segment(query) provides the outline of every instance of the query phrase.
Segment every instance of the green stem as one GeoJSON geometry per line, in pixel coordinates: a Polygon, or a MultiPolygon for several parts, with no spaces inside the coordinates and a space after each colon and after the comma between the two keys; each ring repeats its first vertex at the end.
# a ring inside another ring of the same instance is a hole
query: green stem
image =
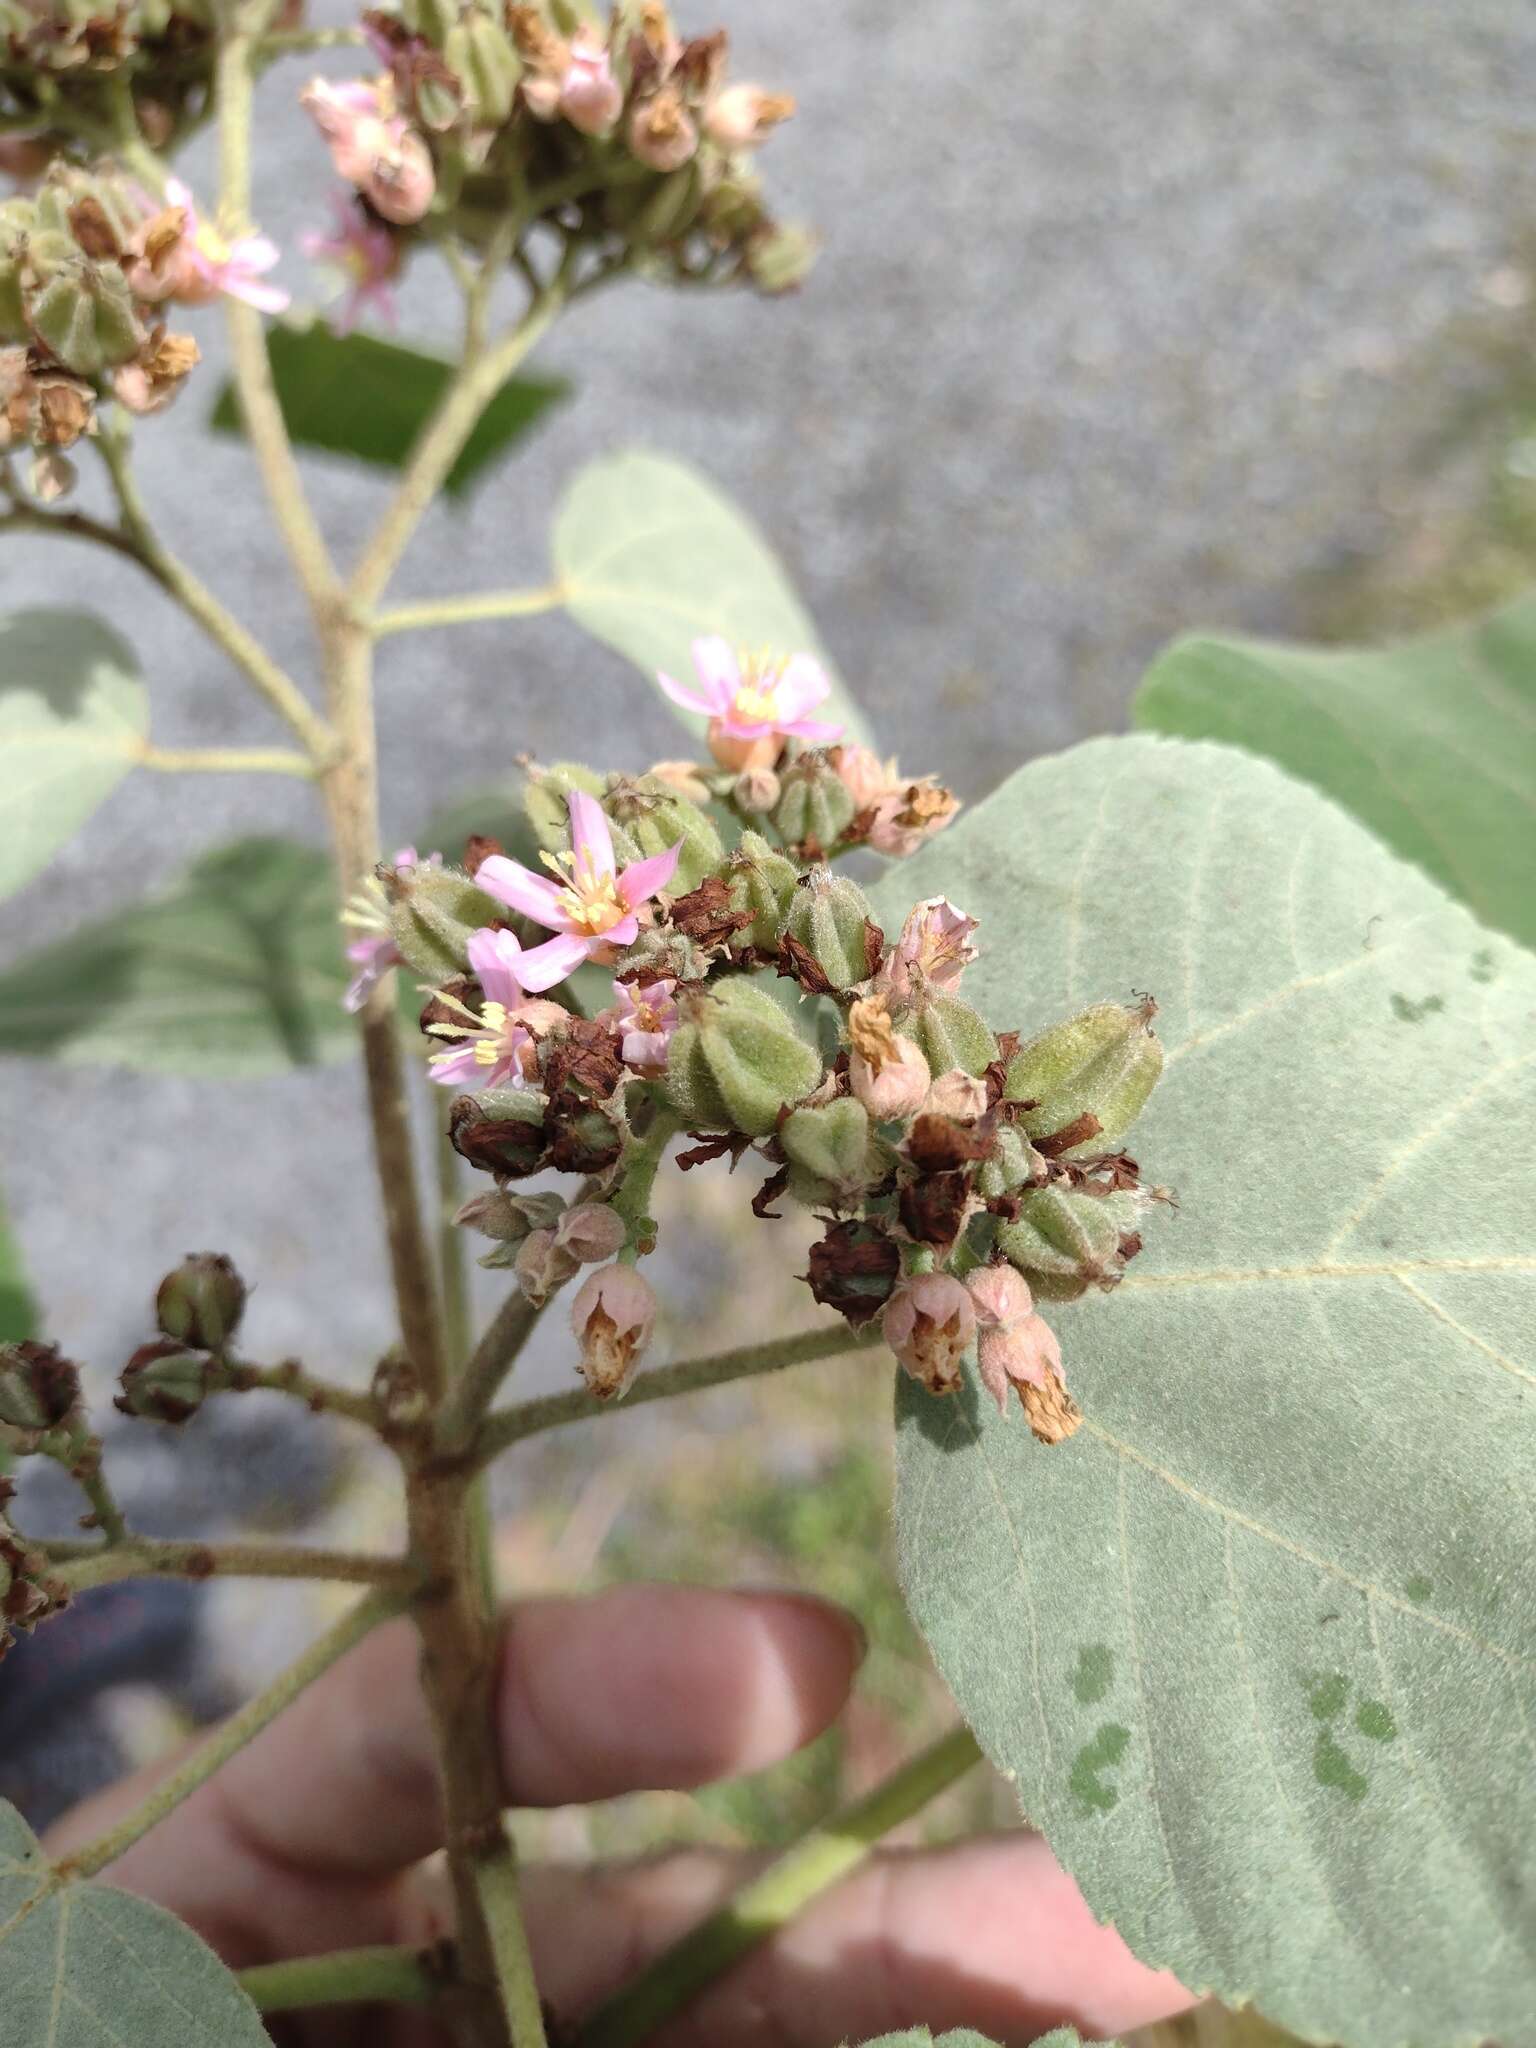
{"type": "Polygon", "coordinates": [[[479,1859],[475,1867],[476,1881],[486,1926],[489,1930],[502,2002],[515,2048],[547,2048],[541,2005],[520,1905],[516,1856],[511,1840],[505,1836],[493,1855],[479,1859]]]}
{"type": "Polygon", "coordinates": [[[375,613],[370,623],[375,639],[403,632],[427,628],[539,615],[558,608],[565,602],[565,592],[559,584],[543,588],[503,591],[412,603],[375,613]]]}
{"type": "Polygon", "coordinates": [[[220,1384],[235,1392],[272,1391],[301,1401],[312,1410],[332,1413],[354,1423],[377,1429],[380,1417],[372,1395],[335,1384],[307,1372],[297,1360],[289,1359],[272,1366],[258,1366],[238,1358],[226,1358],[223,1363],[231,1377],[220,1384]]]}
{"type": "Polygon", "coordinates": [[[471,1340],[471,1306],[465,1230],[452,1221],[460,1196],[459,1159],[450,1142],[445,1122],[440,1129],[437,1142],[438,1214],[438,1260],[446,1344],[451,1367],[457,1371],[467,1361],[471,1340]]]}
{"type": "MultiPolygon", "coordinates": [[[[741,1379],[877,1347],[882,1341],[878,1328],[856,1332],[842,1325],[676,1363],[640,1374],[625,1399],[626,1408],[703,1391],[741,1379]]],[[[489,1416],[482,1427],[473,1448],[476,1461],[488,1462],[513,1445],[545,1431],[615,1413],[616,1403],[600,1401],[582,1389],[531,1400],[489,1416]]]]}
{"type": "Polygon", "coordinates": [[[982,1752],[968,1729],[961,1727],[946,1735],[828,1822],[810,1832],[725,1905],[681,1937],[589,2018],[577,2037],[576,2048],[633,2048],[737,1961],[787,1926],[809,1903],[860,1867],[880,1840],[944,1792],[980,1760],[982,1752]]]}
{"type": "Polygon", "coordinates": [[[649,1210],[655,1180],[668,1145],[682,1128],[682,1121],[673,1111],[658,1101],[653,1104],[652,1119],[643,1136],[632,1142],[626,1155],[622,1179],[610,1205],[626,1224],[627,1243],[619,1255],[621,1261],[631,1265],[650,1247],[649,1210]]]}
{"type": "Polygon", "coordinates": [[[405,1597],[400,1592],[377,1589],[364,1597],[261,1693],[216,1728],[179,1768],[161,1780],[147,1800],[110,1830],[57,1864],[56,1875],[61,1881],[90,1877],[111,1864],[178,1806],[262,1730],[308,1686],[375,1627],[405,1607],[405,1597]]]}
{"type": "Polygon", "coordinates": [[[443,1407],[439,1420],[437,1440],[440,1450],[449,1457],[460,1455],[469,1447],[491,1403],[526,1344],[542,1312],[543,1304],[534,1305],[516,1288],[503,1303],[471,1355],[443,1407]]]}
{"type": "Polygon", "coordinates": [[[248,748],[164,748],[146,743],[138,755],[138,765],[163,773],[242,773],[279,774],[313,781],[317,772],[315,763],[309,756],[288,750],[248,748]]]}
{"type": "Polygon", "coordinates": [[[257,60],[264,61],[291,54],[303,54],[338,47],[356,47],[366,42],[363,32],[354,26],[323,29],[272,31],[264,34],[255,46],[257,60]]]}
{"type": "Polygon", "coordinates": [[[422,1952],[382,1945],[249,1967],[237,1974],[242,1988],[261,2012],[270,2014],[337,2005],[380,2003],[414,2006],[431,2004],[445,1989],[441,1973],[435,1972],[422,1952]]]}
{"type": "Polygon", "coordinates": [[[359,1552],[270,1544],[213,1544],[161,1541],[130,1536],[124,1541],[102,1545],[51,1544],[43,1546],[55,1563],[50,1573],[75,1592],[132,1578],[155,1577],[200,1580],[215,1576],[308,1579],[374,1585],[400,1593],[410,1591],[420,1580],[415,1566],[407,1559],[359,1552]]]}

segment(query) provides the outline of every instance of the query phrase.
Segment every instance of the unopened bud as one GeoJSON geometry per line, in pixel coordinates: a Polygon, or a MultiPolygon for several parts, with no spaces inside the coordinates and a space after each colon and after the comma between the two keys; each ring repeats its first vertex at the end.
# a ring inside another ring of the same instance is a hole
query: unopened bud
{"type": "Polygon", "coordinates": [[[753,922],[740,933],[741,941],[766,954],[776,950],[781,929],[799,882],[799,869],[756,832],[745,831],[725,871],[732,910],[753,912],[753,922]]]}
{"type": "Polygon", "coordinates": [[[517,1250],[515,1268],[519,1286],[525,1298],[535,1306],[540,1306],[575,1274],[581,1261],[558,1243],[554,1229],[538,1229],[525,1237],[517,1250]]]}
{"type": "Polygon", "coordinates": [[[593,136],[607,134],[622,112],[624,94],[613,73],[606,46],[594,31],[584,28],[577,31],[570,44],[570,60],[560,87],[557,111],[580,132],[593,136]]]}
{"type": "Polygon", "coordinates": [[[628,134],[630,148],[636,158],[653,170],[672,173],[692,159],[698,146],[698,131],[677,89],[669,85],[635,107],[630,120],[628,134]]]}
{"type": "Polygon", "coordinates": [[[1029,1286],[1020,1273],[1009,1264],[994,1264],[978,1268],[969,1275],[965,1283],[972,1300],[978,1322],[984,1328],[1009,1328],[1033,1314],[1033,1299],[1029,1286]]]}
{"type": "Polygon", "coordinates": [[[703,805],[710,800],[711,792],[696,762],[670,759],[653,764],[646,779],[662,783],[670,790],[696,804],[703,805]]]}
{"type": "Polygon", "coordinates": [[[738,777],[732,789],[732,798],[738,809],[750,815],[771,813],[780,802],[782,787],[780,778],[772,767],[758,766],[743,771],[738,777]]]}
{"type": "Polygon", "coordinates": [[[72,460],[50,449],[35,456],[28,473],[28,489],[41,504],[52,504],[69,495],[78,481],[78,472],[72,460]]]}
{"type": "Polygon", "coordinates": [[[359,180],[359,190],[381,218],[395,225],[410,225],[422,219],[430,207],[437,186],[430,150],[422,137],[413,130],[405,129],[389,138],[370,159],[364,176],[359,180]]]}
{"type": "Polygon", "coordinates": [[[1021,1128],[1052,1156],[1111,1151],[1121,1142],[1145,1104],[1162,1072],[1163,1050],[1151,1027],[1156,1007],[1148,1000],[1133,1008],[1114,1003],[1097,1004],[1034,1038],[1021,1048],[1009,1064],[1004,1094],[1008,1101],[1033,1103],[1020,1117],[1021,1128]],[[1071,1133],[1080,1129],[1084,1135],[1074,1141],[1071,1133]]]}
{"type": "MultiPolygon", "coordinates": [[[[824,866],[811,870],[791,897],[781,937],[782,944],[793,941],[801,956],[809,956],[828,990],[843,991],[869,979],[879,965],[884,937],[873,920],[869,901],[856,883],[824,866]]],[[[792,963],[805,964],[789,947],[792,963]]]]}
{"type": "Polygon", "coordinates": [[[53,1345],[30,1341],[0,1346],[0,1422],[22,1430],[45,1432],[64,1423],[80,1399],[79,1369],[53,1345]]]}
{"type": "Polygon", "coordinates": [[[870,808],[897,785],[899,779],[894,761],[884,762],[867,746],[845,742],[829,750],[827,755],[849,795],[855,811],[862,812],[870,808]]]}
{"type": "Polygon", "coordinates": [[[557,1244],[579,1263],[597,1263],[615,1258],[626,1242],[628,1232],[623,1219],[614,1208],[604,1202],[577,1203],[566,1210],[557,1225],[555,1234],[557,1244]]]}
{"type": "Polygon", "coordinates": [[[960,807],[958,799],[931,776],[910,783],[878,799],[873,807],[865,841],[872,850],[892,858],[907,858],[951,822],[960,807]]]}
{"type": "Polygon", "coordinates": [[[1061,1301],[1077,1299],[1091,1286],[1111,1288],[1122,1275],[1125,1264],[1124,1241],[1130,1241],[1139,1212],[1135,1198],[1127,1194],[1095,1195],[1054,1186],[1032,1190],[1022,1197],[1018,1219],[999,1228],[997,1239],[999,1250],[1025,1275],[1040,1298],[1061,1301]]]}
{"type": "Polygon", "coordinates": [[[156,1319],[159,1329],[168,1337],[201,1350],[219,1351],[233,1338],[239,1328],[247,1297],[246,1285],[230,1259],[224,1255],[207,1253],[191,1255],[161,1281],[156,1296],[156,1319]]]}
{"type": "Polygon", "coordinates": [[[962,1387],[961,1361],[975,1334],[976,1318],[970,1295],[960,1281],[945,1272],[906,1277],[898,1285],[882,1313],[882,1330],[885,1340],[908,1374],[935,1395],[949,1395],[962,1387]]]}
{"type": "Polygon", "coordinates": [[[854,817],[854,804],[847,788],[825,752],[812,749],[789,764],[781,776],[781,797],[773,818],[780,835],[791,846],[811,848],[823,856],[834,847],[854,817]]]}
{"type": "Polygon", "coordinates": [[[120,1377],[121,1390],[113,1405],[127,1415],[178,1425],[188,1422],[211,1390],[208,1359],[171,1338],[162,1338],[140,1347],[128,1360],[120,1377]]]}
{"type": "Polygon", "coordinates": [[[614,1264],[590,1275],[572,1300],[571,1325],[580,1346],[579,1369],[592,1394],[600,1400],[617,1400],[629,1389],[653,1329],[658,1304],[651,1286],[631,1267],[614,1264]]]}
{"type": "Polygon", "coordinates": [[[755,85],[743,83],[725,88],[710,102],[704,117],[705,131],[717,146],[727,151],[758,146],[779,125],[795,113],[796,103],[791,95],[767,93],[755,85]]]}
{"type": "Polygon", "coordinates": [[[565,1208],[563,1198],[554,1192],[515,1194],[501,1187],[488,1193],[475,1195],[462,1203],[452,1217],[454,1223],[500,1243],[518,1243],[534,1229],[554,1229],[565,1208]]]}
{"type": "Polygon", "coordinates": [[[765,1136],[775,1128],[784,1107],[806,1096],[821,1078],[822,1064],[778,1002],[745,976],[727,976],[679,1002],[681,1018],[670,1043],[666,1085],[669,1098],[690,1129],[735,1129],[753,1136],[765,1136]]]}
{"type": "Polygon", "coordinates": [[[846,1096],[826,1104],[795,1109],[785,1121],[779,1133],[779,1143],[792,1168],[790,1191],[809,1206],[849,1209],[878,1176],[868,1112],[858,1101],[846,1096]]]}
{"type": "Polygon", "coordinates": [[[931,1076],[928,1064],[917,1044],[895,1033],[885,999],[877,994],[852,1004],[848,1020],[850,1047],[849,1081],[854,1095],[872,1117],[881,1120],[905,1118],[916,1113],[929,1094],[931,1076]]]}

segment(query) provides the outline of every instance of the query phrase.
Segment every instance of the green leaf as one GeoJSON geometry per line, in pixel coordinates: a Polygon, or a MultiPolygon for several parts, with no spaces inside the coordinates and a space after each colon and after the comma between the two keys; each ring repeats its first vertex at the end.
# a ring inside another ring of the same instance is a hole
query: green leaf
{"type": "Polygon", "coordinates": [[[1328,649],[1201,637],[1178,642],[1153,666],[1135,702],[1136,721],[1167,735],[1227,741],[1268,757],[1323,790],[1494,926],[1536,946],[1536,598],[1526,598],[1488,619],[1384,650],[1328,649]]]}
{"type": "Polygon", "coordinates": [[[229,1077],[244,1077],[343,1057],[356,1045],[355,1027],[340,1005],[347,977],[331,867],[318,851],[280,839],[245,840],[201,857],[163,896],[90,926],[0,975],[0,1053],[52,1056],[73,1062],[229,1077]]]}
{"type": "Polygon", "coordinates": [[[36,1330],[36,1304],[27,1279],[21,1253],[4,1210],[0,1205],[0,1342],[17,1342],[33,1336],[36,1330]]]}
{"type": "Polygon", "coordinates": [[[1094,743],[1028,767],[876,892],[884,922],[939,890],[982,917],[983,954],[964,989],[995,1025],[1035,1029],[1093,999],[1148,989],[1161,1001],[1167,1072],[1129,1141],[1149,1180],[1173,1185],[1181,1206],[1146,1218],[1146,1248],[1117,1292],[1052,1313],[1084,1427],[1052,1449],[975,1394],[939,1403],[904,1381],[899,1404],[898,1542],[908,1600],[968,1721],[1087,1895],[1141,1956],[1312,2038],[1366,2044],[1536,2042],[1536,1242],[1536,960],[1472,919],[1314,792],[1239,751],[1138,739],[1094,743]]]}
{"type": "MultiPolygon", "coordinates": [[[[339,336],[318,321],[307,327],[278,325],[268,328],[268,347],[278,398],[294,443],[394,470],[402,468],[418,434],[440,401],[456,369],[453,363],[361,333],[339,336]]],[[[571,394],[564,378],[520,376],[505,384],[486,408],[444,484],[449,496],[461,495],[486,466],[501,457],[537,425],[549,408],[571,394]]],[[[244,429],[233,384],[224,385],[209,422],[216,431],[240,435],[244,429]]]]}
{"type": "Polygon", "coordinates": [[[0,1978],[5,1993],[0,2036],[22,2048],[213,2048],[271,2048],[256,2007],[209,1948],[185,1924],[155,1905],[103,1883],[55,1880],[32,1832],[14,1808],[0,1800],[0,1978]]]}
{"type": "Polygon", "coordinates": [[[83,612],[37,608],[0,615],[0,756],[6,765],[0,784],[0,898],[12,893],[43,868],[122,779],[143,750],[148,721],[148,697],[131,649],[101,621],[83,612]]]}
{"type": "MultiPolygon", "coordinates": [[[[819,656],[834,684],[824,715],[844,721],[851,739],[865,738],[866,727],[777,560],[759,531],[697,472],[681,463],[637,450],[596,460],[578,474],[557,509],[551,542],[556,572],[570,615],[594,636],[636,663],[651,679],[659,668],[683,683],[693,683],[691,644],[697,636],[721,634],[734,645],[785,655],[806,650],[819,656]]],[[[671,706],[692,731],[702,728],[698,717],[671,706]]]]}

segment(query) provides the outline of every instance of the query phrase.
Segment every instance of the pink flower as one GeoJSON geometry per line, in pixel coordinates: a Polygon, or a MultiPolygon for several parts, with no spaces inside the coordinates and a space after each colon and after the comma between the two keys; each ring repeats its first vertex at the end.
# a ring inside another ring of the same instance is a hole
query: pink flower
{"type": "Polygon", "coordinates": [[[630,1386],[653,1329],[657,1306],[653,1289],[632,1267],[614,1264],[590,1275],[572,1300],[571,1325],[581,1347],[579,1368],[592,1394],[601,1400],[621,1398],[630,1386]]]}
{"type": "Polygon", "coordinates": [[[979,1375],[1002,1413],[1007,1413],[1007,1394],[1010,1386],[1017,1390],[1033,1425],[1032,1405],[1023,1394],[1026,1387],[1041,1393],[1064,1393],[1059,1342],[1053,1330],[1036,1311],[1009,1326],[982,1330],[978,1346],[979,1375]]]}
{"type": "Polygon", "coordinates": [[[865,842],[871,849],[892,858],[906,858],[950,823],[960,807],[958,799],[933,776],[916,779],[876,800],[865,842]]]}
{"type": "Polygon", "coordinates": [[[769,93],[754,85],[745,83],[727,87],[716,95],[705,113],[705,130],[718,147],[727,150],[750,148],[759,145],[775,127],[793,115],[796,103],[791,95],[769,93]]]}
{"type": "Polygon", "coordinates": [[[304,255],[337,271],[349,289],[333,322],[336,334],[348,334],[371,302],[384,324],[393,327],[397,324],[397,310],[391,284],[400,267],[400,248],[387,228],[356,205],[333,192],[333,224],[329,233],[309,232],[300,239],[304,255]]]}
{"type": "Polygon", "coordinates": [[[252,234],[229,240],[199,215],[191,189],[173,178],[165,186],[166,209],[145,223],[138,233],[128,267],[129,283],[138,295],[154,302],[169,298],[185,304],[205,304],[222,295],[242,301],[260,311],[275,315],[288,309],[290,294],[261,280],[280,260],[280,251],[269,238],[252,234]]]}
{"type": "Polygon", "coordinates": [[[1005,1263],[976,1268],[965,1282],[982,1329],[1011,1328],[1033,1314],[1033,1297],[1027,1282],[1018,1270],[1005,1263]]]}
{"type": "Polygon", "coordinates": [[[600,1019],[612,1033],[621,1038],[621,1055],[625,1063],[642,1074],[659,1075],[666,1067],[669,1042],[679,1020],[674,994],[677,982],[672,978],[662,978],[644,985],[614,981],[617,1006],[602,1013],[600,1019]]]}
{"type": "Polygon", "coordinates": [[[426,213],[436,190],[431,154],[422,136],[394,111],[393,87],[388,79],[348,81],[338,86],[317,77],[299,96],[326,142],[337,173],[357,188],[381,217],[397,225],[412,225],[426,213]]]}
{"type": "MultiPolygon", "coordinates": [[[[346,946],[345,957],[359,969],[343,996],[343,1005],[350,1014],[361,1011],[386,973],[403,963],[393,937],[386,901],[377,881],[372,879],[352,898],[342,916],[342,922],[360,930],[363,935],[346,946]]],[[[407,873],[421,863],[414,845],[397,849],[390,862],[398,873],[407,873]]],[[[441,866],[442,855],[436,852],[428,857],[428,865],[441,866]]]]}
{"type": "Polygon", "coordinates": [[[977,1329],[972,1297],[961,1282],[948,1273],[934,1273],[901,1279],[882,1312],[882,1334],[906,1372],[935,1395],[955,1393],[962,1384],[960,1362],[977,1329]]]}
{"type": "Polygon", "coordinates": [[[859,812],[869,808],[898,785],[899,776],[895,760],[884,762],[868,746],[844,744],[837,749],[832,757],[833,765],[859,812]]]}
{"type": "Polygon", "coordinates": [[[455,1043],[430,1057],[431,1079],[441,1085],[458,1086],[476,1092],[506,1085],[519,1088],[536,1076],[536,1041],[566,1014],[556,1004],[527,1002],[527,987],[520,970],[527,959],[514,933],[487,929],[472,933],[467,945],[469,964],[485,995],[478,1018],[466,1009],[464,1026],[435,1023],[426,1028],[435,1035],[451,1037],[455,1043]]]}
{"type": "Polygon", "coordinates": [[[658,683],[673,701],[710,719],[708,734],[710,749],[720,766],[738,772],[751,767],[773,766],[788,735],[817,744],[836,740],[842,728],[807,715],[830,695],[831,683],[819,661],[804,652],[777,662],[734,652],[722,637],[710,636],[694,640],[692,652],[699,687],[688,687],[659,672],[658,683]]]}
{"type": "Polygon", "coordinates": [[[609,824],[600,804],[589,794],[577,790],[568,797],[572,851],[558,857],[544,855],[554,877],[538,875],[502,854],[483,860],[474,877],[480,889],[558,935],[520,957],[519,976],[524,990],[542,991],[565,979],[582,962],[634,943],[640,929],[638,909],[672,880],[683,843],[617,871],[609,824]]]}
{"type": "Polygon", "coordinates": [[[958,989],[965,968],[979,956],[971,940],[979,923],[941,896],[919,904],[908,914],[897,942],[882,970],[881,981],[899,997],[906,997],[925,988],[950,993],[958,989]]]}
{"type": "Polygon", "coordinates": [[[613,73],[608,50],[599,37],[589,29],[578,30],[570,46],[570,61],[559,90],[558,111],[576,128],[587,135],[600,135],[612,128],[622,109],[624,94],[613,73]]]}

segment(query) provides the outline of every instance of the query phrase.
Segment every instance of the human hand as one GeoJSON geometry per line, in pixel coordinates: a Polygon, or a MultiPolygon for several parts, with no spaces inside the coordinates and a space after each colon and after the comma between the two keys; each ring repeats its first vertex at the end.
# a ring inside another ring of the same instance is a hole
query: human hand
{"type": "MultiPolygon", "coordinates": [[[[451,1931],[446,1889],[428,1856],[442,1841],[432,1747],[409,1623],[381,1627],[108,1871],[108,1879],[163,1904],[197,1929],[232,1967],[377,1943],[429,1944],[451,1931]]],[[[1099,1926],[1040,1838],[1023,1831],[931,1851],[883,1853],[721,1979],[656,2036],[656,2048],[827,2048],[916,2024],[974,2027],[1003,2043],[1027,2043],[1062,2021],[1104,2035],[1178,2011],[1191,2001],[1172,1977],[1138,1964],[1113,1931],[1099,1926]]],[[[688,1788],[763,1768],[816,1737],[844,1706],[863,1651],[856,1625],[841,1610],[806,1596],[637,1585],[589,1597],[522,1602],[506,1618],[498,1718],[508,1803],[546,1807],[658,1788],[688,1788]]],[[[562,2026],[578,2019],[751,1874],[741,1856],[693,1849],[614,1867],[528,1870],[524,1903],[543,1997],[562,2026]]],[[[337,2010],[282,2024],[307,2048],[439,2048],[442,2033],[420,2012],[373,2016],[337,2010]]],[[[58,1856],[96,1836],[139,1801],[176,1759],[164,1760],[77,1808],[54,1829],[47,1847],[58,1856]]]]}

